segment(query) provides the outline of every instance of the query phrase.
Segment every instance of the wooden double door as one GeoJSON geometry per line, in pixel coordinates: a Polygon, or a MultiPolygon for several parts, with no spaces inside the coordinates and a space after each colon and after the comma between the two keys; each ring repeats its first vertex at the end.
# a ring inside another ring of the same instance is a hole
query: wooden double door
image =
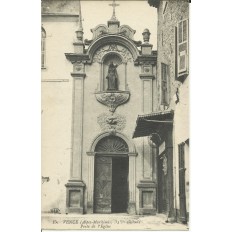
{"type": "Polygon", "coordinates": [[[127,212],[129,195],[128,192],[128,177],[129,161],[128,156],[121,156],[119,155],[115,156],[103,155],[99,155],[95,157],[95,165],[94,188],[94,213],[118,213],[127,212]]]}

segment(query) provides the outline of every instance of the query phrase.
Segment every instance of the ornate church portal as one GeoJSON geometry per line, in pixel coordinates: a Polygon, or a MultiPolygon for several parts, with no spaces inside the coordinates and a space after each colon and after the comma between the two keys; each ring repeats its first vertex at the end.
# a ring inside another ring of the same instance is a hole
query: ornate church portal
{"type": "Polygon", "coordinates": [[[105,138],[98,142],[96,149],[97,154],[95,157],[95,165],[94,188],[94,212],[99,213],[108,213],[127,212],[128,206],[129,187],[128,184],[129,180],[128,179],[129,163],[128,152],[129,150],[127,145],[120,137],[110,136],[105,138]]]}
{"type": "Polygon", "coordinates": [[[93,39],[83,41],[83,31],[81,17],[79,22],[80,28],[76,31],[77,40],[74,44],[74,53],[66,53],[66,58],[74,65],[71,74],[73,78],[72,145],[70,172],[70,178],[66,185],[66,213],[113,213],[150,214],[156,214],[156,172],[155,168],[156,152],[150,145],[147,139],[132,140],[135,118],[140,114],[152,112],[156,91],[156,85],[154,73],[156,62],[156,52],[152,51],[152,46],[149,42],[150,33],[148,29],[144,30],[143,36],[144,42],[134,40],[135,31],[127,25],[120,26],[114,11],[112,18],[108,21],[107,25],[101,24],[92,29],[93,39]]]}

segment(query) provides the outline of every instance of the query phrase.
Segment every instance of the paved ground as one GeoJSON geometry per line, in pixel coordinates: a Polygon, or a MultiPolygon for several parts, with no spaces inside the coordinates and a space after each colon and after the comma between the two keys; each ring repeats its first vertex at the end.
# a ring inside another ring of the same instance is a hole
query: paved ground
{"type": "Polygon", "coordinates": [[[131,229],[136,230],[175,230],[179,231],[188,230],[188,226],[183,224],[175,223],[166,223],[166,216],[161,214],[153,216],[134,215],[122,214],[97,214],[75,215],[71,214],[67,215],[63,214],[42,214],[42,229],[70,229],[93,230],[127,230],[131,229]]]}

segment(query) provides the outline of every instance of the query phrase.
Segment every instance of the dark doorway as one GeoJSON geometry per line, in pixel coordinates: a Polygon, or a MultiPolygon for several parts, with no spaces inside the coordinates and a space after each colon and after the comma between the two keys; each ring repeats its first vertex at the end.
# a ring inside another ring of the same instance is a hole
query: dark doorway
{"type": "Polygon", "coordinates": [[[122,156],[118,157],[112,156],[103,156],[99,155],[101,156],[96,156],[95,163],[95,180],[94,203],[94,213],[120,213],[127,212],[128,204],[128,180],[129,160],[128,156],[122,156]]]}
{"type": "Polygon", "coordinates": [[[129,161],[128,157],[113,157],[112,162],[112,213],[118,213],[127,212],[128,202],[128,171],[129,161]]]}
{"type": "Polygon", "coordinates": [[[167,179],[167,174],[165,171],[165,162],[167,162],[167,158],[166,158],[165,154],[158,156],[158,163],[157,161],[158,167],[158,212],[161,213],[166,213],[168,209],[168,204],[167,179]]]}
{"type": "Polygon", "coordinates": [[[129,151],[127,143],[121,138],[116,136],[108,136],[100,140],[96,146],[95,152],[97,152],[95,159],[95,165],[94,188],[94,213],[116,213],[127,212],[128,204],[128,180],[129,160],[128,153],[129,151]]]}

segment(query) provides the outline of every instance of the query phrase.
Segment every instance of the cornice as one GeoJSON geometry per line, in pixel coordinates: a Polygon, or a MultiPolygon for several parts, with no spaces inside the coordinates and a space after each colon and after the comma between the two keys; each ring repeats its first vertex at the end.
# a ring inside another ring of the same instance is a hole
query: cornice
{"type": "Polygon", "coordinates": [[[56,16],[63,17],[79,17],[79,15],[77,14],[63,13],[58,13],[60,12],[56,13],[42,13],[41,16],[44,17],[58,17],[56,16]]]}
{"type": "Polygon", "coordinates": [[[154,55],[142,55],[138,56],[136,60],[135,61],[135,65],[145,64],[149,64],[156,65],[157,63],[157,56],[156,54],[154,55]]]}
{"type": "Polygon", "coordinates": [[[71,73],[71,76],[75,78],[85,78],[86,76],[86,74],[84,73],[71,73]]]}
{"type": "Polygon", "coordinates": [[[149,74],[151,75],[147,74],[140,74],[139,77],[140,75],[140,79],[147,80],[151,79],[151,80],[155,79],[155,75],[149,74]]]}
{"type": "Polygon", "coordinates": [[[90,63],[90,58],[88,54],[84,54],[72,53],[65,53],[66,58],[73,64],[77,62],[88,63],[90,63]]]}
{"type": "Polygon", "coordinates": [[[65,53],[66,58],[73,64],[77,62],[83,63],[90,64],[93,62],[93,58],[97,50],[101,47],[112,44],[117,44],[121,45],[125,47],[129,50],[132,55],[134,62],[135,65],[145,64],[148,63],[154,65],[156,65],[157,61],[157,52],[153,50],[151,55],[143,55],[139,54],[139,51],[135,44],[131,40],[119,35],[106,35],[108,36],[104,36],[100,37],[94,41],[93,41],[89,47],[85,52],[85,54],[71,53],[65,53]]]}

